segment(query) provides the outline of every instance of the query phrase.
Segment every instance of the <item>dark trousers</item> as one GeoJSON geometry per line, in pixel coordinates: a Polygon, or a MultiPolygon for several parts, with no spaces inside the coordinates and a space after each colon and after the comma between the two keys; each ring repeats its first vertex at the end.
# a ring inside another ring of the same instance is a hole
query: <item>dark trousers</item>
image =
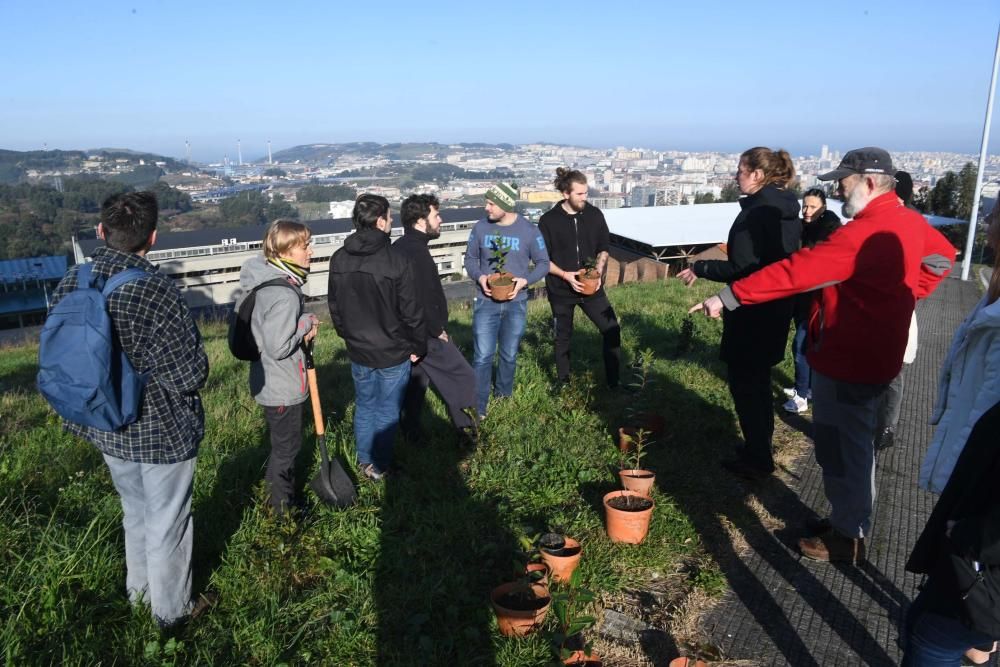
{"type": "Polygon", "coordinates": [[[774,467],[772,451],[772,438],[774,430],[774,417],[770,375],[771,369],[770,365],[747,364],[728,364],[728,383],[744,438],[745,444],[741,456],[749,464],[766,471],[772,471],[774,467]]]}
{"type": "Polygon", "coordinates": [[[553,316],[554,336],[554,348],[557,376],[560,381],[568,381],[570,373],[570,346],[574,325],[575,310],[578,305],[598,329],[603,339],[603,352],[606,382],[612,388],[619,384],[621,349],[620,326],[615,313],[605,293],[600,292],[592,296],[571,301],[550,301],[553,316]]]}
{"type": "Polygon", "coordinates": [[[476,407],[476,377],[472,367],[452,341],[444,341],[435,337],[427,340],[427,354],[416,364],[412,366],[410,379],[403,402],[403,414],[401,424],[404,433],[412,437],[420,432],[421,415],[428,386],[433,385],[447,407],[451,419],[456,428],[463,429],[472,425],[472,419],[463,410],[476,407]]]}
{"type": "Polygon", "coordinates": [[[302,427],[303,403],[287,406],[263,406],[265,418],[268,424],[270,433],[271,451],[266,470],[265,479],[269,490],[270,504],[277,514],[282,514],[294,504],[295,492],[295,460],[302,444],[302,427]]]}

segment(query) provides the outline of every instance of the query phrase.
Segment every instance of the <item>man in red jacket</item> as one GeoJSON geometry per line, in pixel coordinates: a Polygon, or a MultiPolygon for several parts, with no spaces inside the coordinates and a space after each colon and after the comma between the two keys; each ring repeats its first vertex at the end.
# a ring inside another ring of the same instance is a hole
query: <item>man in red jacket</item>
{"type": "Polygon", "coordinates": [[[864,558],[864,538],[869,531],[875,494],[873,445],[879,400],[888,383],[900,372],[915,300],[928,296],[951,269],[956,252],[946,238],[930,226],[921,215],[902,206],[894,193],[894,170],[888,152],[872,147],[849,151],[836,170],[820,176],[820,180],[838,180],[844,215],[853,219],[815,247],[803,249],[736,282],[692,309],[719,318],[723,308],[733,309],[806,292],[815,293],[808,320],[807,357],[813,373],[815,455],[823,471],[825,493],[831,505],[830,518],[813,522],[811,534],[798,541],[803,555],[816,560],[861,562],[864,558]]]}

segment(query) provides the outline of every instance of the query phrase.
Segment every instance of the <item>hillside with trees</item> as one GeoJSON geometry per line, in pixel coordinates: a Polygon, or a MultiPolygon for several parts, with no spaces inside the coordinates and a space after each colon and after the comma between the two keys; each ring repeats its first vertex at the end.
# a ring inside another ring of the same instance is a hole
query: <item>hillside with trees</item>
{"type": "MultiPolygon", "coordinates": [[[[101,203],[109,196],[135,190],[132,186],[116,181],[105,180],[89,176],[62,178],[62,192],[49,185],[33,185],[25,183],[14,185],[0,184],[0,259],[61,254],[69,251],[72,234],[96,226],[101,203]]],[[[161,183],[157,183],[150,189],[157,195],[162,214],[165,218],[176,213],[190,211],[192,207],[191,199],[187,194],[161,183]]]]}

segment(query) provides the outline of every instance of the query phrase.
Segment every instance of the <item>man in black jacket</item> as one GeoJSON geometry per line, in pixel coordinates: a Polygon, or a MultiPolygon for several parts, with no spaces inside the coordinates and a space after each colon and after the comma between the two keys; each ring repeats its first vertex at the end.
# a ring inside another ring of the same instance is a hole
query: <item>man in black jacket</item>
{"type": "Polygon", "coordinates": [[[457,430],[472,427],[472,420],[465,410],[476,408],[475,374],[471,366],[450,338],[445,328],[448,321],[448,308],[437,266],[428,247],[428,242],[440,236],[441,220],[438,199],[432,194],[411,195],[400,206],[405,234],[392,245],[392,252],[409,263],[419,301],[422,307],[427,338],[425,356],[412,367],[410,380],[403,403],[402,430],[409,440],[419,440],[421,415],[428,385],[433,384],[447,406],[451,418],[457,430]]]}
{"type": "Polygon", "coordinates": [[[379,481],[392,463],[392,449],[403,397],[410,377],[411,365],[426,353],[426,332],[423,310],[418,299],[409,264],[402,257],[390,252],[391,213],[387,199],[378,195],[364,194],[358,197],[352,215],[356,232],[346,239],[343,247],[334,254],[330,262],[328,300],[332,320],[337,332],[345,341],[356,392],[354,424],[358,462],[363,475],[373,481],[379,481]]]}
{"type": "Polygon", "coordinates": [[[556,189],[566,197],[540,218],[539,228],[549,252],[550,264],[546,282],[547,293],[553,315],[555,341],[554,346],[558,382],[568,383],[570,372],[570,342],[572,336],[575,309],[578,305],[602,333],[605,374],[608,387],[618,387],[620,371],[620,327],[615,313],[603,288],[603,274],[608,257],[609,231],[602,211],[587,202],[588,188],[586,177],[578,170],[559,168],[554,182],[556,189]],[[578,273],[586,260],[593,260],[602,283],[594,294],[585,297],[578,273]]]}

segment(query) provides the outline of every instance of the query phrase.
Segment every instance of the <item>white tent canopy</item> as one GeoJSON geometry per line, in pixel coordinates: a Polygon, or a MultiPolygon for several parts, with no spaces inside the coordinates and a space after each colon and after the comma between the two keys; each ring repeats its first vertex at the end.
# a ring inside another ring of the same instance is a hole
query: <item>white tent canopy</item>
{"type": "MultiPolygon", "coordinates": [[[[611,209],[603,210],[611,234],[654,248],[713,244],[726,242],[730,227],[740,210],[739,203],[725,203],[611,209]]],[[[937,216],[925,216],[931,225],[936,226],[967,223],[968,221],[937,216]]],[[[843,219],[842,202],[830,199],[827,207],[843,219]]]]}

